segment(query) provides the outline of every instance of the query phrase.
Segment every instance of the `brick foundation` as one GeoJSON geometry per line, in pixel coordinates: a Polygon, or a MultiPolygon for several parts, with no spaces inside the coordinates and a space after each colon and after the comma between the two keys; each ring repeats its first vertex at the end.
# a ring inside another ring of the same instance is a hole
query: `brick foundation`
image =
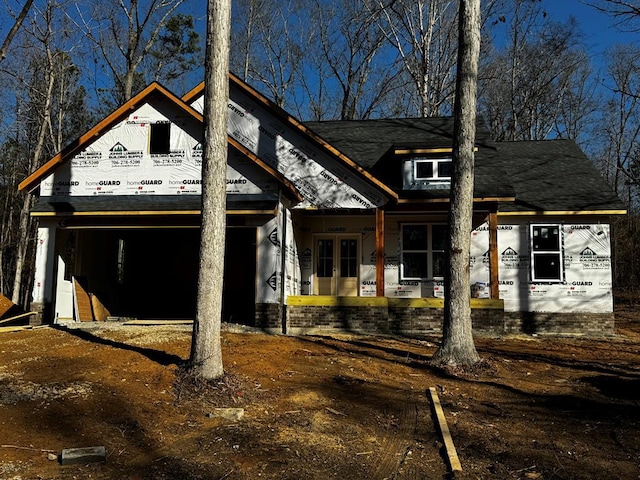
{"type": "MultiPolygon", "coordinates": [[[[325,331],[335,331],[376,334],[387,334],[417,337],[441,335],[444,313],[442,299],[389,299],[378,297],[374,300],[362,298],[348,299],[336,299],[316,297],[295,297],[286,308],[287,332],[293,334],[317,333],[325,331]]],[[[550,313],[504,312],[502,302],[493,300],[484,301],[473,299],[471,313],[474,334],[491,336],[517,333],[534,334],[578,334],[588,336],[610,335],[614,333],[614,313],[591,314],[583,313],[550,313]]],[[[282,327],[274,323],[273,328],[282,327]]]]}
{"type": "Polygon", "coordinates": [[[535,312],[505,312],[505,333],[548,334],[566,334],[592,336],[602,336],[613,335],[615,331],[615,318],[613,313],[557,313],[535,312]]]}
{"type": "Polygon", "coordinates": [[[39,326],[45,324],[45,318],[47,307],[44,303],[32,303],[30,306],[30,311],[37,312],[35,315],[29,315],[29,326],[39,326]]]}
{"type": "Polygon", "coordinates": [[[267,331],[275,333],[282,333],[282,311],[279,304],[273,304],[261,303],[255,305],[255,327],[267,331]]]}
{"type": "MultiPolygon", "coordinates": [[[[287,323],[289,333],[295,334],[316,333],[329,330],[347,332],[377,334],[387,334],[417,337],[441,334],[444,313],[442,299],[388,299],[378,297],[374,300],[366,299],[333,299],[318,299],[318,304],[313,304],[314,299],[302,299],[287,306],[287,323]]],[[[494,301],[474,301],[475,306],[471,311],[474,333],[480,335],[499,335],[504,333],[504,321],[502,303],[494,301]]]]}

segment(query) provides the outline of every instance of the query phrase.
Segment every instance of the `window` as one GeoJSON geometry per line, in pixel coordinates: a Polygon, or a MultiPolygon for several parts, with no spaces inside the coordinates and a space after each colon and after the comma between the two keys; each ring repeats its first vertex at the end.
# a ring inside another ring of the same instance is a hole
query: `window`
{"type": "Polygon", "coordinates": [[[357,277],[358,259],[357,254],[358,252],[356,239],[342,239],[340,245],[340,277],[357,277]]]}
{"type": "Polygon", "coordinates": [[[165,154],[170,153],[170,128],[171,124],[168,122],[164,122],[160,123],[154,123],[150,124],[150,154],[165,154]]]}
{"type": "Polygon", "coordinates": [[[317,266],[316,271],[318,277],[333,277],[333,261],[334,245],[332,239],[327,239],[325,240],[318,240],[317,246],[318,250],[317,259],[317,266]]]}
{"type": "Polygon", "coordinates": [[[562,235],[560,225],[530,225],[531,247],[531,269],[532,281],[537,282],[562,282],[564,278],[562,248],[562,235]]]}
{"type": "Polygon", "coordinates": [[[414,164],[415,171],[413,176],[417,180],[450,180],[452,172],[452,159],[448,158],[444,158],[442,159],[424,159],[416,160],[414,164]]]}
{"type": "Polygon", "coordinates": [[[401,235],[401,279],[405,280],[414,279],[427,279],[440,278],[444,276],[445,262],[445,250],[447,234],[447,225],[403,224],[401,235]]]}

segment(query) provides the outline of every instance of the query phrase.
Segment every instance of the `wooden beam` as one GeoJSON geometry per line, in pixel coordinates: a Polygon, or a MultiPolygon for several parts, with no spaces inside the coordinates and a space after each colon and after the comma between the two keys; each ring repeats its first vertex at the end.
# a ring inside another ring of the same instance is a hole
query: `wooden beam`
{"type": "Polygon", "coordinates": [[[489,222],[489,259],[490,281],[490,295],[492,299],[499,299],[499,287],[498,258],[497,231],[497,213],[490,213],[488,217],[489,222]]]}
{"type": "Polygon", "coordinates": [[[381,207],[376,209],[375,219],[376,225],[375,224],[376,260],[376,296],[383,297],[384,295],[384,288],[385,282],[384,277],[385,255],[385,218],[384,211],[381,207]]]}
{"type": "Polygon", "coordinates": [[[452,472],[459,471],[463,471],[449,430],[448,425],[435,388],[430,386],[428,391],[431,401],[432,408],[444,445],[449,465],[452,472]]]}

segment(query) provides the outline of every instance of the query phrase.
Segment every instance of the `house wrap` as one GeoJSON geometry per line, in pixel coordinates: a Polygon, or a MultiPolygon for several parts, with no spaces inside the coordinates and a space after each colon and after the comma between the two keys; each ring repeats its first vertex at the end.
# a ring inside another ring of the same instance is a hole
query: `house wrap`
{"type": "MultiPolygon", "coordinates": [[[[223,320],[276,332],[303,333],[332,329],[412,335],[426,334],[441,329],[453,127],[452,118],[412,118],[302,123],[234,76],[230,75],[227,186],[227,220],[223,320]]],[[[36,267],[32,308],[39,309],[41,322],[96,321],[127,319],[190,319],[195,315],[201,194],[203,84],[180,98],[155,82],[80,137],[21,183],[21,189],[40,196],[30,215],[39,219],[36,267]]],[[[473,230],[471,236],[472,318],[476,332],[611,333],[614,329],[610,218],[625,213],[625,208],[577,145],[569,140],[494,143],[480,121],[476,140],[473,230]]]]}

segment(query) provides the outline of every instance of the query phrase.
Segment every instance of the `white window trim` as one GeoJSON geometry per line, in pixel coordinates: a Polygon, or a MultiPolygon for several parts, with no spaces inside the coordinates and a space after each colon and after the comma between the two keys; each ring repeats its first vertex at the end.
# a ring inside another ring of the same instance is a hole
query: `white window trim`
{"type": "Polygon", "coordinates": [[[562,224],[552,223],[533,223],[529,225],[529,230],[530,270],[531,281],[535,283],[560,284],[565,282],[564,253],[564,233],[562,224]],[[558,279],[544,279],[536,278],[535,273],[535,256],[541,254],[558,254],[559,258],[559,264],[560,270],[558,279]],[[558,250],[534,250],[533,246],[534,236],[533,232],[535,227],[557,227],[559,233],[558,246],[558,250]]]}
{"type": "Polygon", "coordinates": [[[433,226],[447,225],[443,223],[406,222],[401,224],[400,235],[400,263],[399,267],[400,271],[400,280],[420,280],[424,281],[433,280],[443,280],[444,276],[434,276],[433,273],[434,259],[433,254],[443,252],[445,251],[440,249],[436,250],[433,249],[433,226]],[[427,253],[427,277],[409,277],[404,275],[404,261],[403,261],[405,252],[408,253],[427,253]],[[403,240],[403,231],[406,226],[415,226],[418,225],[427,227],[427,245],[425,249],[416,249],[408,250],[404,249],[403,240]]]}
{"type": "Polygon", "coordinates": [[[439,171],[438,166],[441,163],[452,163],[452,158],[441,157],[443,158],[418,158],[414,159],[413,163],[414,173],[414,180],[444,181],[451,181],[451,176],[439,176],[438,171],[439,171]],[[422,177],[418,176],[418,163],[431,163],[433,166],[433,176],[429,177],[422,177]]]}

